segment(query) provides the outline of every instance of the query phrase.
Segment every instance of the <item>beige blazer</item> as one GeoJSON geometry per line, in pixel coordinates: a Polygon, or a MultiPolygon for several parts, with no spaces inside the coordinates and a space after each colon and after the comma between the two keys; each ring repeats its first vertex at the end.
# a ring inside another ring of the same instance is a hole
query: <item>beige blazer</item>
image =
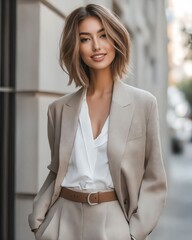
{"type": "MultiPolygon", "coordinates": [[[[144,240],[156,225],[164,206],[166,195],[166,177],[163,164],[161,150],[159,132],[159,123],[156,98],[147,92],[127,85],[120,81],[116,81],[114,85],[110,114],[109,127],[108,152],[109,165],[113,181],[121,207],[128,222],[131,234],[138,240],[144,240]]],[[[76,132],[79,114],[83,97],[86,89],[82,88],[76,92],[60,98],[49,106],[48,113],[48,135],[51,152],[51,162],[48,167],[50,171],[48,177],[34,200],[33,211],[29,216],[29,222],[31,229],[35,229],[39,227],[44,220],[47,212],[57,199],[61,189],[61,184],[66,174],[76,132]]]]}

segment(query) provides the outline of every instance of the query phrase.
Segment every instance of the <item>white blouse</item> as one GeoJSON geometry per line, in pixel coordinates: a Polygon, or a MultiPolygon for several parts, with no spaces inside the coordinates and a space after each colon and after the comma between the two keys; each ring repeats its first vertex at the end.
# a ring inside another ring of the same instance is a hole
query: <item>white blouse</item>
{"type": "Polygon", "coordinates": [[[109,168],[107,152],[108,130],[109,120],[109,116],[105,123],[99,136],[95,139],[93,137],[91,122],[89,115],[88,106],[86,100],[86,95],[85,95],[79,117],[77,130],[73,148],[71,157],[70,159],[67,173],[61,185],[64,187],[70,187],[82,190],[93,189],[101,190],[106,189],[114,188],[109,168]]]}

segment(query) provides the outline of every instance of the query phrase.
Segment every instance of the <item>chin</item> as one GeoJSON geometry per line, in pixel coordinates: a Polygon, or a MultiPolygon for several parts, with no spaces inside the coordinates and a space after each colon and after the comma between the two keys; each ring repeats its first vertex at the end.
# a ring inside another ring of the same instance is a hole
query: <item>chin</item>
{"type": "Polygon", "coordinates": [[[93,65],[93,64],[88,65],[89,64],[87,64],[89,68],[95,70],[101,70],[108,69],[109,68],[110,70],[111,63],[106,63],[98,62],[98,63],[93,65]]]}

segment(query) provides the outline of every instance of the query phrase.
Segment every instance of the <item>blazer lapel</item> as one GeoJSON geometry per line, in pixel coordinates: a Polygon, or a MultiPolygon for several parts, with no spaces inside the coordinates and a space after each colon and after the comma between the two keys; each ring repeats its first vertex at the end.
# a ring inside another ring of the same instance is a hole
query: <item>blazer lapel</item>
{"type": "Polygon", "coordinates": [[[109,165],[115,189],[119,186],[120,176],[119,178],[120,171],[118,171],[120,168],[120,163],[123,155],[127,140],[130,126],[131,126],[132,116],[133,118],[134,107],[132,103],[131,95],[128,94],[127,88],[124,83],[120,81],[116,81],[114,85],[113,95],[112,99],[112,103],[110,113],[109,128],[108,147],[108,151],[109,165]]]}
{"type": "Polygon", "coordinates": [[[78,119],[84,94],[85,94],[86,88],[82,88],[74,94],[69,100],[68,102],[63,105],[62,113],[61,128],[61,134],[59,152],[59,169],[57,178],[56,183],[57,187],[58,185],[60,186],[64,177],[65,176],[67,171],[68,165],[71,155],[74,141],[77,128],[78,124],[78,119]]]}

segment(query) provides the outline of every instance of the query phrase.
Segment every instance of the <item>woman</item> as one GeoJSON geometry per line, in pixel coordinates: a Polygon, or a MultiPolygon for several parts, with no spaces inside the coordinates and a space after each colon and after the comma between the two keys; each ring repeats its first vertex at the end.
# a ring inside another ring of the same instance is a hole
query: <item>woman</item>
{"type": "Polygon", "coordinates": [[[36,239],[53,240],[60,239],[65,240],[129,240],[133,239],[142,240],[146,239],[155,226],[163,209],[166,195],[166,180],[160,146],[157,107],[155,97],[145,91],[128,86],[119,80],[126,72],[130,54],[130,42],[128,33],[117,18],[105,8],[94,4],[90,4],[73,11],[67,18],[61,41],[60,59],[61,65],[65,67],[69,75],[69,83],[74,82],[81,87],[77,92],[70,94],[59,99],[50,105],[48,111],[48,135],[51,151],[52,162],[48,167],[50,171],[44,184],[34,200],[33,212],[29,217],[30,228],[35,232],[36,239]]]}

